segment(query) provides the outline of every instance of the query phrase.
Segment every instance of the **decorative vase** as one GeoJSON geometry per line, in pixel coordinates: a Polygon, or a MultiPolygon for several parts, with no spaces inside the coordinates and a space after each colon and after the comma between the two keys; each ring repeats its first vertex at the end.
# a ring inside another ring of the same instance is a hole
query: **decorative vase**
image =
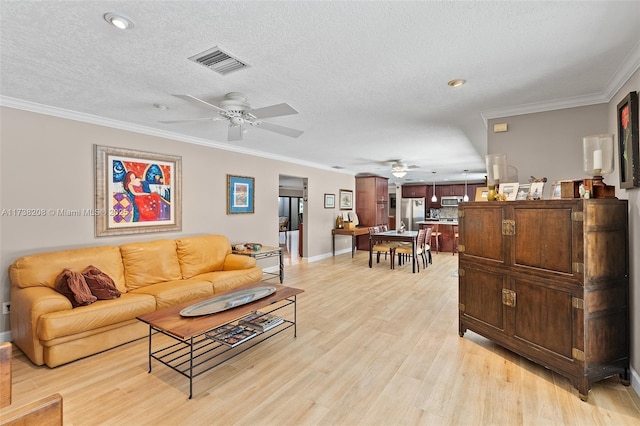
{"type": "Polygon", "coordinates": [[[487,194],[487,200],[490,201],[495,201],[496,199],[496,191],[495,186],[489,186],[489,190],[487,194]]]}

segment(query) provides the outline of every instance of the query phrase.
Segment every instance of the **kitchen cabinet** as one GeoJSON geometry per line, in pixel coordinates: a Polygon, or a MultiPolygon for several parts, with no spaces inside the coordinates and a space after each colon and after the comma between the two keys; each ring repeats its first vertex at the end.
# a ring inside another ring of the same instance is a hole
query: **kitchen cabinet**
{"type": "MultiPolygon", "coordinates": [[[[376,176],[365,176],[363,177],[356,177],[356,197],[355,201],[356,205],[356,210],[359,220],[359,227],[369,227],[379,225],[388,225],[389,210],[388,195],[388,178],[376,176]]],[[[365,250],[369,250],[369,240],[367,235],[357,237],[357,245],[358,249],[365,250]]]]}
{"type": "Polygon", "coordinates": [[[427,185],[402,185],[402,198],[427,198],[427,185]]]}
{"type": "Polygon", "coordinates": [[[629,311],[628,204],[626,200],[609,199],[575,200],[561,200],[462,203],[459,207],[459,335],[471,330],[505,347],[570,379],[581,399],[586,400],[592,383],[619,374],[623,384],[629,384],[629,311]]]}

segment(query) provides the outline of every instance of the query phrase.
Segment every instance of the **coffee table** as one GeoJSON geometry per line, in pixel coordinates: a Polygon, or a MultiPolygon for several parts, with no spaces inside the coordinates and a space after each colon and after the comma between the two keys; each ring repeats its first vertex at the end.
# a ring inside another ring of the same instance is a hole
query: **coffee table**
{"type": "Polygon", "coordinates": [[[148,354],[148,372],[151,373],[153,358],[189,379],[189,400],[193,394],[193,379],[258,344],[292,327],[295,338],[297,334],[296,323],[296,298],[303,290],[272,283],[277,291],[261,299],[214,314],[191,317],[182,317],[180,311],[194,304],[216,297],[242,290],[258,287],[264,287],[265,283],[261,281],[241,286],[229,291],[165,308],[137,317],[137,319],[149,325],[148,354]],[[292,306],[292,318],[286,319],[278,326],[260,333],[255,337],[238,346],[232,348],[208,337],[204,334],[223,325],[231,324],[256,311],[272,313],[288,306],[292,306]],[[152,344],[153,336],[158,333],[170,337],[171,343],[154,350],[152,344]]]}

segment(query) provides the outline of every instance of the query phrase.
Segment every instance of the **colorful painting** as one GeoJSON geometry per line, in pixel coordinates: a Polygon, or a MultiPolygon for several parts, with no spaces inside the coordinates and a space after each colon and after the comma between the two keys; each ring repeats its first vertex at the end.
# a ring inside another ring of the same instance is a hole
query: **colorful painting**
{"type": "Polygon", "coordinates": [[[250,177],[237,176],[227,175],[227,214],[246,213],[254,213],[254,200],[255,196],[254,183],[254,178],[250,177]]]}
{"type": "Polygon", "coordinates": [[[617,106],[617,119],[620,165],[620,187],[624,189],[628,189],[640,186],[640,152],[639,129],[638,106],[638,96],[637,92],[630,92],[617,106]]]}
{"type": "Polygon", "coordinates": [[[96,146],[96,235],[100,236],[150,232],[173,231],[181,231],[181,157],[135,151],[126,149],[96,146]]]}

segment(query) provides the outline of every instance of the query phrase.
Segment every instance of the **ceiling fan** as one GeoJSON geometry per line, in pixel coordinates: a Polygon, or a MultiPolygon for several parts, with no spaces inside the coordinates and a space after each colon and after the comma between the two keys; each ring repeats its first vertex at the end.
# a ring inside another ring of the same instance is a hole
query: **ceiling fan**
{"type": "Polygon", "coordinates": [[[401,160],[391,160],[391,172],[395,177],[400,178],[404,177],[408,171],[420,168],[416,165],[408,165],[401,160]]]}
{"type": "Polygon", "coordinates": [[[173,95],[179,98],[189,101],[195,101],[205,105],[217,111],[218,116],[205,118],[178,120],[160,121],[162,123],[179,123],[197,121],[211,121],[226,120],[229,122],[228,133],[228,141],[239,141],[243,139],[243,135],[247,130],[247,126],[259,128],[287,136],[296,138],[303,134],[303,131],[298,130],[263,121],[261,119],[266,118],[296,114],[299,112],[286,103],[277,104],[256,109],[252,109],[250,104],[247,101],[246,95],[238,92],[230,92],[225,95],[225,99],[220,102],[219,106],[215,105],[190,95],[173,95]]]}

